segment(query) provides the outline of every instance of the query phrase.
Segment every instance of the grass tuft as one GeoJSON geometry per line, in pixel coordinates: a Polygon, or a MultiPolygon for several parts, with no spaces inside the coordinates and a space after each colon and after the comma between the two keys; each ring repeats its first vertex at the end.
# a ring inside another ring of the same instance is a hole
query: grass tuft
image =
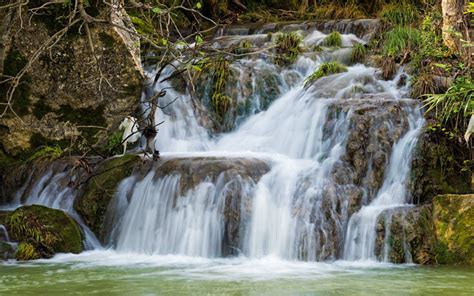
{"type": "Polygon", "coordinates": [[[365,57],[367,53],[367,49],[365,45],[363,44],[357,43],[357,44],[353,46],[351,54],[351,62],[354,63],[361,62],[365,57]]]}
{"type": "Polygon", "coordinates": [[[299,55],[302,51],[301,43],[303,38],[298,34],[294,32],[289,33],[282,33],[278,34],[275,40],[275,50],[276,52],[275,63],[279,65],[288,65],[294,63],[299,55]]]}
{"type": "Polygon", "coordinates": [[[396,26],[404,26],[409,25],[414,23],[418,21],[419,15],[417,9],[414,5],[407,3],[391,3],[393,4],[388,4],[383,7],[379,15],[379,18],[386,22],[396,26]]]}
{"type": "Polygon", "coordinates": [[[327,35],[323,41],[323,45],[330,47],[341,47],[342,45],[342,38],[339,32],[333,32],[328,35],[327,35]]]}
{"type": "Polygon", "coordinates": [[[391,30],[386,33],[384,37],[383,50],[383,54],[394,57],[403,55],[407,51],[412,51],[416,49],[421,43],[421,35],[419,30],[408,27],[401,26],[397,26],[391,30]]]}
{"type": "Polygon", "coordinates": [[[304,83],[306,88],[306,86],[307,86],[316,80],[320,78],[334,74],[340,73],[348,71],[346,67],[343,65],[337,62],[327,62],[322,64],[321,63],[320,67],[309,76],[306,79],[304,83]]]}

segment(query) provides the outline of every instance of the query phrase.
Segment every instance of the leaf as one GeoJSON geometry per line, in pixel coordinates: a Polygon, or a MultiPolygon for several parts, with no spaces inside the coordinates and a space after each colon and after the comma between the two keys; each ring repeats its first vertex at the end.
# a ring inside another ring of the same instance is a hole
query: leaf
{"type": "Polygon", "coordinates": [[[162,39],[161,40],[162,43],[165,47],[168,43],[168,40],[164,38],[162,39]]]}
{"type": "Polygon", "coordinates": [[[195,6],[196,6],[197,9],[201,9],[202,7],[202,6],[201,2],[197,2],[195,6]]]}
{"type": "Polygon", "coordinates": [[[153,12],[157,14],[161,14],[161,8],[157,7],[153,7],[152,9],[152,13],[153,12]]]}
{"type": "Polygon", "coordinates": [[[196,44],[201,44],[203,41],[202,37],[200,35],[196,35],[195,38],[196,44]]]}

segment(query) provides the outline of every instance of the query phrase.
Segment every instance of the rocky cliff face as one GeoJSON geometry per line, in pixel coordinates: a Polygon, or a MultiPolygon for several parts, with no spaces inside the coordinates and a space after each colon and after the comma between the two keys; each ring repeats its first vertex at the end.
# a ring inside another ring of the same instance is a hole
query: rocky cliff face
{"type": "MultiPolygon", "coordinates": [[[[13,109],[18,117],[9,112],[0,119],[0,135],[2,147],[10,156],[40,145],[56,143],[67,145],[83,137],[91,144],[103,141],[110,129],[116,126],[123,117],[134,111],[140,96],[143,73],[140,64],[139,41],[133,33],[135,31],[125,11],[116,6],[112,8],[104,7],[98,9],[98,15],[116,25],[90,24],[90,35],[93,46],[89,46],[89,40],[84,28],[74,25],[60,38],[54,38],[62,28],[52,16],[43,17],[31,15],[25,10],[21,18],[15,15],[3,18],[4,40],[0,46],[5,58],[3,69],[3,76],[15,76],[32,60],[31,65],[23,76],[13,96],[13,109]]],[[[2,84],[1,100],[5,101],[9,84],[2,84]]]]}

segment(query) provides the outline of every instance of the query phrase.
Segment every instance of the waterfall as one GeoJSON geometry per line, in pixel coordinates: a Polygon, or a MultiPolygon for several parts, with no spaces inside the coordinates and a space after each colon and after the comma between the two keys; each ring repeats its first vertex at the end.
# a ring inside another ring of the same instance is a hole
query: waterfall
{"type": "MultiPolygon", "coordinates": [[[[166,255],[170,254],[213,258],[236,255],[252,258],[271,256],[289,260],[321,261],[326,260],[376,260],[375,248],[376,226],[379,216],[384,210],[405,205],[410,201],[406,186],[409,177],[411,157],[423,124],[423,119],[417,102],[406,98],[409,90],[407,76],[401,68],[392,80],[381,80],[379,69],[349,62],[352,45],[369,41],[350,34],[343,34],[341,48],[323,48],[322,52],[304,52],[292,65],[284,67],[275,64],[269,56],[259,55],[232,61],[232,93],[236,109],[218,132],[209,126],[209,81],[201,81],[202,85],[195,85],[198,99],[168,80],[160,81],[145,91],[151,93],[166,89],[166,95],[160,98],[155,120],[161,123],[154,145],[162,152],[162,159],[121,181],[105,215],[105,238],[107,247],[126,254],[166,255]],[[347,71],[321,78],[305,87],[303,80],[323,63],[335,60],[347,64],[347,71]]],[[[24,204],[36,203],[64,210],[82,223],[73,206],[76,193],[67,186],[68,176],[66,171],[48,171],[36,182],[24,204]]],[[[272,38],[262,31],[252,35],[218,35],[213,46],[219,49],[248,39],[256,46],[269,46],[272,38]]],[[[305,48],[320,46],[327,35],[314,29],[297,33],[303,35],[305,48]]],[[[162,73],[163,78],[173,74],[174,67],[166,67],[162,73]]],[[[87,234],[90,248],[97,247],[93,234],[87,234]]],[[[156,72],[151,69],[147,76],[153,82],[156,72]]],[[[146,109],[148,104],[144,99],[141,106],[146,109]]]]}
{"type": "MultiPolygon", "coordinates": [[[[349,222],[344,250],[344,258],[347,260],[376,260],[375,249],[377,219],[382,212],[387,209],[406,205],[409,201],[409,196],[407,190],[407,183],[409,176],[411,166],[410,165],[414,149],[424,122],[421,112],[418,110],[407,110],[409,113],[409,129],[403,137],[394,145],[388,168],[383,184],[374,200],[368,205],[362,207],[360,211],[352,216],[349,222]]],[[[389,227],[387,227],[387,232],[386,239],[390,236],[389,232],[389,227]]],[[[388,256],[384,256],[386,261],[388,256]]]]}

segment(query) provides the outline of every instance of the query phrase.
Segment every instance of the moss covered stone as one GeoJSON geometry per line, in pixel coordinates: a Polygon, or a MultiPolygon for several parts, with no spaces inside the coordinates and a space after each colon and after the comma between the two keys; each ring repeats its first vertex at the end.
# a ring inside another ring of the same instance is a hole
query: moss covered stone
{"type": "Polygon", "coordinates": [[[104,237],[103,228],[103,224],[106,211],[109,203],[116,191],[118,185],[121,180],[131,175],[135,166],[140,160],[139,156],[130,154],[122,157],[112,158],[103,162],[94,173],[94,175],[87,183],[84,193],[80,198],[76,199],[74,206],[77,211],[82,217],[90,229],[100,238],[104,237]]]}
{"type": "Polygon", "coordinates": [[[474,265],[474,194],[468,194],[466,195],[442,195],[436,196],[433,200],[433,220],[435,228],[436,239],[435,252],[435,258],[438,264],[463,264],[474,265]]]}
{"type": "Polygon", "coordinates": [[[79,253],[83,250],[82,235],[78,224],[64,212],[60,210],[52,209],[38,205],[20,207],[12,212],[6,213],[4,212],[0,217],[7,227],[11,240],[19,242],[15,257],[19,260],[30,260],[42,258],[49,258],[58,253],[79,253]]]}

